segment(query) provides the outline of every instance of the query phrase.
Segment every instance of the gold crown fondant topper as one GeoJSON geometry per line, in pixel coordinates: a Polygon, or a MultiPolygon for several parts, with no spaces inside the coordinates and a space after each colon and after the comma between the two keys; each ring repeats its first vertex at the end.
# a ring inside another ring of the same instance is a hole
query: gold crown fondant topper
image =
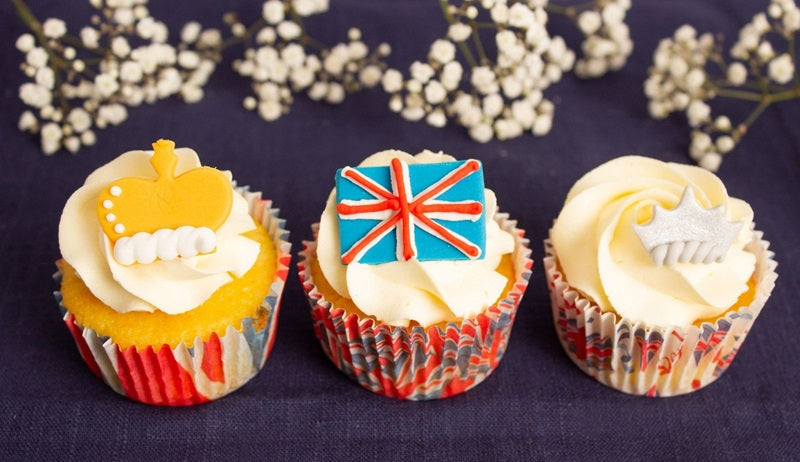
{"type": "MultiPolygon", "coordinates": [[[[115,180],[100,192],[96,207],[98,219],[103,230],[113,244],[138,234],[152,235],[161,230],[173,230],[193,228],[215,231],[227,220],[233,204],[233,192],[230,181],[224,173],[212,167],[196,167],[175,177],[175,169],[179,159],[174,151],[174,141],[160,139],[153,144],[154,152],[150,160],[158,178],[127,177],[115,180]]],[[[200,253],[212,251],[213,247],[200,253]]],[[[128,265],[134,262],[121,262],[128,265]]]]}

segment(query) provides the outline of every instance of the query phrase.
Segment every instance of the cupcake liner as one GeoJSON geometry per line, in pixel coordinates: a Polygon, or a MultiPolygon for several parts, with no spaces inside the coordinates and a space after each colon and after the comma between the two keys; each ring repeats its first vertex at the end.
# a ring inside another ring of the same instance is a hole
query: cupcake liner
{"type": "MultiPolygon", "coordinates": [[[[497,214],[495,218],[501,228],[515,236],[515,249],[513,256],[516,279],[511,290],[500,300],[475,318],[456,323],[448,323],[444,328],[440,326],[407,328],[387,325],[369,318],[361,319],[355,314],[348,315],[343,309],[332,306],[317,289],[310,272],[310,261],[316,258],[316,241],[304,241],[298,264],[299,275],[309,302],[315,331],[324,352],[339,369],[366,389],[385,396],[411,400],[425,400],[449,397],[468,390],[482,382],[497,366],[505,353],[517,309],[528,283],[533,263],[524,230],[516,228],[516,221],[508,219],[508,214],[497,214]]],[[[316,239],[318,228],[316,223],[312,228],[316,239]]]]}
{"type": "Polygon", "coordinates": [[[768,250],[770,242],[762,240],[763,232],[754,231],[752,240],[745,248],[756,256],[755,280],[756,290],[752,303],[732,310],[712,323],[706,321],[700,325],[661,327],[643,322],[632,322],[611,312],[603,312],[569,285],[558,267],[557,255],[549,239],[545,240],[545,254],[544,265],[551,297],[554,323],[560,341],[569,358],[584,372],[603,384],[625,393],[655,397],[676,396],[694,391],[713,382],[728,368],[773,289],[777,277],[774,253],[768,250]]]}
{"type": "MultiPolygon", "coordinates": [[[[134,346],[123,349],[107,336],[102,336],[93,330],[79,325],[63,305],[60,292],[53,293],[64,316],[64,320],[76,343],[80,354],[91,370],[115,391],[133,400],[153,405],[182,406],[207,402],[224,396],[245,384],[262,368],[274,344],[281,299],[291,257],[285,220],[278,217],[279,209],[272,208],[272,201],[261,199],[261,192],[250,192],[246,186],[236,188],[248,201],[250,215],[263,224],[276,246],[278,267],[270,288],[255,317],[243,319],[240,330],[230,325],[222,337],[213,332],[207,341],[197,336],[191,344],[182,343],[171,349],[169,345],[151,346],[139,350],[134,346]]],[[[60,285],[61,269],[53,276],[60,285]]]]}

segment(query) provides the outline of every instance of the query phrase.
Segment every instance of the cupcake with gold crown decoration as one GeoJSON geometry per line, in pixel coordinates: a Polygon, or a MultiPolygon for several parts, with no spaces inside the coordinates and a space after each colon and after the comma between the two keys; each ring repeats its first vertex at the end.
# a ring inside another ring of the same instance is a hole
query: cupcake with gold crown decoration
{"type": "Polygon", "coordinates": [[[175,149],[173,141],[159,140],[153,144],[154,151],[129,151],[94,171],[65,204],[59,227],[59,242],[62,258],[57,262],[60,290],[55,294],[64,314],[64,319],[88,367],[117,392],[133,400],[156,405],[181,406],[206,402],[223,396],[245,384],[262,368],[274,342],[280,300],[290,259],[288,233],[270,202],[246,187],[236,187],[230,173],[201,165],[196,152],[187,148],[175,149]]]}
{"type": "Polygon", "coordinates": [[[528,282],[532,262],[524,233],[507,214],[498,212],[496,195],[484,186],[482,164],[474,159],[459,161],[449,155],[424,151],[414,156],[398,150],[386,150],[368,157],[358,166],[341,168],[318,225],[313,226],[315,240],[306,242],[297,267],[310,303],[315,332],[325,353],[340,370],[366,388],[381,395],[410,400],[439,399],[462,393],[481,383],[497,367],[506,350],[516,312],[528,282]]]}
{"type": "Polygon", "coordinates": [[[545,269],[549,285],[556,331],[567,354],[580,369],[605,385],[630,394],[665,397],[688,393],[712,383],[728,368],[774,287],[776,264],[760,231],[754,231],[753,211],[746,202],[729,196],[720,178],[698,167],[663,162],[638,155],[616,158],[585,174],[572,188],[545,244],[545,269]]]}

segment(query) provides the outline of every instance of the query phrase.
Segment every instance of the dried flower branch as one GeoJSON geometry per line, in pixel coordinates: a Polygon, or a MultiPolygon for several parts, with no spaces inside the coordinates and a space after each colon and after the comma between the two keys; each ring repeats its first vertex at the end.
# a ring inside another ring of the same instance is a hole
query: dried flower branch
{"type": "Polygon", "coordinates": [[[425,120],[430,126],[443,127],[451,120],[467,129],[474,140],[483,143],[495,138],[502,140],[518,137],[527,131],[538,137],[547,134],[552,127],[554,104],[544,97],[544,91],[576,66],[576,73],[583,77],[596,77],[623,66],[632,49],[628,28],[622,22],[630,5],[629,0],[599,0],[572,7],[563,7],[548,4],[547,0],[467,0],[455,1],[439,0],[442,13],[448,24],[447,36],[432,42],[426,61],[415,61],[409,68],[410,78],[405,79],[400,71],[392,69],[385,71],[382,82],[384,90],[391,95],[389,108],[409,121],[425,120]],[[584,56],[576,62],[576,56],[561,36],[551,36],[547,28],[548,11],[570,17],[585,35],[583,46],[584,56]],[[488,29],[493,36],[497,52],[496,57],[489,57],[480,32],[488,29]]]}
{"type": "Polygon", "coordinates": [[[772,0],[765,13],[756,14],[740,31],[738,38],[730,50],[730,62],[725,59],[722,47],[722,38],[706,33],[699,36],[693,27],[686,25],[679,28],[672,38],[663,39],[655,51],[649,77],[644,84],[645,93],[649,99],[649,112],[653,118],[663,119],[673,112],[682,111],[686,113],[689,124],[692,128],[689,154],[700,166],[715,172],[722,162],[722,156],[730,152],[745,135],[764,110],[774,103],[800,98],[800,78],[796,70],[798,62],[796,46],[797,34],[800,29],[800,9],[794,0],[772,0]],[[709,102],[717,98],[735,99],[755,103],[754,109],[735,126],[728,115],[713,116],[709,102]]]}
{"type": "Polygon", "coordinates": [[[214,30],[201,31],[197,23],[187,26],[181,44],[175,47],[167,43],[168,31],[166,25],[151,16],[144,0],[95,0],[90,3],[99,11],[91,19],[91,25],[83,28],[78,36],[69,35],[65,22],[52,17],[40,23],[22,0],[12,0],[18,14],[32,32],[19,36],[15,47],[26,56],[20,68],[32,80],[20,85],[19,96],[31,109],[22,113],[18,124],[20,130],[40,135],[41,148],[44,153],[50,155],[63,148],[74,154],[83,145],[93,145],[96,140],[95,130],[122,123],[127,117],[127,108],[179,95],[188,103],[202,99],[203,89],[219,58],[220,33],[214,30]]]}

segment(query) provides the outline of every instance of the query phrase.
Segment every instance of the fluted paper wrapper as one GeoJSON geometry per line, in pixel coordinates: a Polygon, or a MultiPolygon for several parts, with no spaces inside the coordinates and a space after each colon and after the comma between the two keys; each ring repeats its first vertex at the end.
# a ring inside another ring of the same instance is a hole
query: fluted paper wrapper
{"type": "MultiPolygon", "coordinates": [[[[272,208],[272,201],[261,199],[261,192],[250,192],[246,186],[236,188],[248,201],[250,214],[263,224],[276,246],[278,268],[267,295],[258,309],[256,317],[242,319],[241,326],[229,326],[222,337],[213,332],[207,341],[198,336],[191,345],[183,343],[172,349],[169,345],[149,346],[139,351],[136,347],[122,348],[111,339],[76,323],[73,315],[63,306],[60,292],[55,292],[56,299],[64,315],[64,320],[74,339],[81,355],[91,370],[116,392],[133,400],[148,404],[170,406],[184,406],[207,402],[224,396],[245,384],[262,368],[274,344],[281,298],[291,257],[285,220],[278,217],[278,209],[272,208]]],[[[60,285],[60,271],[54,276],[60,285]]]]}
{"type": "MultiPolygon", "coordinates": [[[[500,300],[475,318],[456,323],[449,323],[444,327],[434,326],[426,328],[419,326],[410,328],[386,325],[370,318],[362,319],[330,304],[317,289],[310,272],[310,261],[316,259],[316,241],[304,241],[298,264],[299,275],[310,304],[315,332],[325,353],[339,369],[366,389],[385,396],[410,400],[425,400],[449,397],[468,390],[482,382],[497,366],[505,353],[518,306],[527,287],[533,263],[524,231],[516,228],[516,221],[508,219],[508,214],[498,214],[494,217],[502,229],[510,233],[516,239],[513,257],[515,281],[511,290],[500,300]]],[[[318,228],[317,224],[312,227],[316,238],[318,228]]]]}
{"type": "Polygon", "coordinates": [[[603,312],[569,285],[558,267],[557,255],[549,239],[545,241],[545,254],[544,265],[551,297],[554,323],[560,341],[569,358],[583,371],[604,385],[629,394],[662,397],[676,396],[697,390],[711,383],[723,374],[731,363],[773,289],[777,275],[773,252],[768,250],[769,242],[762,240],[763,232],[754,231],[753,239],[746,248],[756,256],[755,279],[756,288],[753,303],[730,310],[715,321],[687,327],[661,327],[642,322],[633,322],[612,312],[603,312]]]}

